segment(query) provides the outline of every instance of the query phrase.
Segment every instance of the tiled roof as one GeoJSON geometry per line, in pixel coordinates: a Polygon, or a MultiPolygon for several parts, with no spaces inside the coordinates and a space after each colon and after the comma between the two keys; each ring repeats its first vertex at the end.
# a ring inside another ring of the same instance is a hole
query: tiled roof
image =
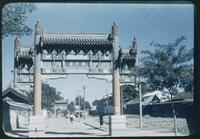
{"type": "Polygon", "coordinates": [[[20,97],[26,100],[27,98],[27,94],[21,90],[15,88],[11,86],[9,86],[3,90],[2,94],[3,98],[7,93],[11,92],[20,97]]]}
{"type": "Polygon", "coordinates": [[[32,106],[28,104],[24,103],[20,103],[12,100],[10,99],[4,99],[5,103],[6,102],[12,107],[22,108],[27,109],[32,109],[32,106]]]}
{"type": "Polygon", "coordinates": [[[68,101],[55,101],[55,104],[68,104],[68,101]]]}
{"type": "Polygon", "coordinates": [[[112,46],[112,42],[109,38],[109,34],[107,33],[64,33],[66,34],[58,33],[44,33],[42,37],[41,36],[41,41],[42,41],[44,45],[85,45],[89,46],[98,45],[108,46],[112,46]]]}
{"type": "Polygon", "coordinates": [[[135,60],[136,57],[130,53],[131,49],[120,49],[120,54],[119,55],[122,61],[123,60],[135,60]]]}
{"type": "Polygon", "coordinates": [[[135,57],[131,55],[128,53],[123,53],[121,59],[124,60],[135,60],[135,57]]]}
{"type": "Polygon", "coordinates": [[[31,48],[25,48],[21,47],[17,49],[17,56],[21,58],[32,58],[33,56],[33,49],[31,48]]]}

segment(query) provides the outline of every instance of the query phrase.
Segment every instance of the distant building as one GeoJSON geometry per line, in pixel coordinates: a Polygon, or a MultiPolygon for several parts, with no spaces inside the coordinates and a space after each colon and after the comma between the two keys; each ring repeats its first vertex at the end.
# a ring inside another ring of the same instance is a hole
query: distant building
{"type": "Polygon", "coordinates": [[[4,89],[2,93],[3,103],[3,127],[5,131],[10,131],[8,130],[14,129],[20,127],[24,127],[28,126],[29,118],[30,115],[32,115],[33,111],[32,107],[28,102],[27,94],[21,90],[15,88],[11,86],[10,86],[5,89],[4,89]]]}
{"type": "Polygon", "coordinates": [[[64,101],[55,101],[54,108],[54,112],[55,116],[54,114],[55,117],[59,116],[63,116],[64,115],[64,111],[68,110],[67,109],[68,101],[66,100],[64,101]]]}
{"type": "Polygon", "coordinates": [[[153,103],[157,103],[170,101],[171,99],[171,98],[170,94],[163,92],[156,90],[158,91],[149,92],[145,93],[142,97],[142,99],[143,105],[147,105],[153,103]]]}

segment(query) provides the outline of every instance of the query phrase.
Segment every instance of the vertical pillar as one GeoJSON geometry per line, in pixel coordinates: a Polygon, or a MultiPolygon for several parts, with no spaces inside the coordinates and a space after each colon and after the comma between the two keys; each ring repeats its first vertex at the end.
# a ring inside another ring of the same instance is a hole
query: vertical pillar
{"type": "Polygon", "coordinates": [[[139,83],[139,111],[140,115],[139,122],[139,126],[142,130],[142,114],[143,116],[142,111],[142,97],[141,92],[142,94],[141,90],[142,92],[141,88],[142,90],[141,85],[141,83],[139,83]]]}
{"type": "Polygon", "coordinates": [[[14,88],[17,88],[18,87],[17,80],[17,69],[18,69],[17,65],[16,61],[17,63],[17,50],[20,46],[20,44],[18,36],[17,35],[14,41],[14,73],[13,71],[14,75],[13,74],[14,80],[13,78],[14,82],[14,85],[13,83],[14,88]]]}
{"type": "Polygon", "coordinates": [[[85,92],[86,86],[83,87],[84,95],[83,97],[84,101],[83,100],[84,103],[84,120],[85,118],[85,92]]]}
{"type": "Polygon", "coordinates": [[[113,48],[113,97],[114,115],[109,116],[109,135],[114,136],[122,136],[126,134],[126,117],[119,114],[121,114],[120,96],[120,83],[119,66],[118,60],[119,50],[119,46],[118,39],[119,41],[118,32],[118,28],[115,23],[113,23],[112,30],[113,48]]]}
{"type": "Polygon", "coordinates": [[[91,50],[89,53],[89,70],[91,73],[93,69],[92,58],[93,56],[93,52],[91,50]]]}
{"type": "Polygon", "coordinates": [[[65,50],[63,50],[62,55],[62,64],[63,72],[65,72],[65,67],[66,69],[65,62],[65,50]]]}
{"type": "Polygon", "coordinates": [[[136,65],[140,64],[138,62],[139,54],[138,50],[139,52],[138,48],[138,44],[136,39],[135,36],[132,44],[132,46],[135,53],[136,51],[137,57],[136,56],[136,61],[135,65],[136,65]]]}
{"type": "Polygon", "coordinates": [[[120,83],[119,78],[120,80],[119,72],[119,68],[116,62],[118,57],[119,48],[119,44],[118,40],[119,42],[118,32],[118,28],[115,23],[113,23],[112,30],[113,46],[113,101],[114,111],[114,115],[120,115],[121,110],[120,109],[120,83]]]}
{"type": "Polygon", "coordinates": [[[39,41],[41,33],[41,29],[40,26],[39,21],[37,21],[35,27],[35,37],[34,44],[35,48],[34,55],[34,113],[35,117],[37,115],[41,115],[41,54],[39,46],[39,41]]]}

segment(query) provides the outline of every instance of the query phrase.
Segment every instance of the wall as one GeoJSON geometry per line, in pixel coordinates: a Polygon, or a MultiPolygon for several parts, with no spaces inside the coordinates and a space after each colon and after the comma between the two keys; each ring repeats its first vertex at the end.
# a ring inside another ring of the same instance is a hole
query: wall
{"type": "MultiPolygon", "coordinates": [[[[173,117],[172,108],[171,103],[157,103],[159,104],[145,105],[143,107],[143,115],[148,115],[156,117],[173,117]]],[[[184,103],[181,101],[178,102],[175,102],[174,104],[175,106],[176,116],[181,118],[185,118],[185,114],[186,110],[185,108],[187,104],[192,102],[184,103]]],[[[124,109],[124,114],[135,114],[139,115],[139,104],[137,103],[135,104],[127,105],[127,107],[128,108],[124,109]]]]}

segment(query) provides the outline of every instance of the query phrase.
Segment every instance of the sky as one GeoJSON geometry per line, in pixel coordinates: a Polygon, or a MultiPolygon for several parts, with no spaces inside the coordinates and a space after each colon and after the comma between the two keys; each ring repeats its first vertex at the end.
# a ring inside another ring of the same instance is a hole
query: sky
{"type": "MultiPolygon", "coordinates": [[[[34,29],[34,26],[37,20],[39,20],[43,30],[46,32],[58,32],[69,33],[78,32],[111,33],[111,27],[114,21],[119,28],[119,41],[120,47],[125,48],[130,47],[134,37],[138,40],[139,54],[141,50],[152,49],[149,44],[152,41],[163,43],[173,42],[182,35],[186,36],[187,40],[183,43],[189,48],[194,48],[194,8],[192,4],[80,4],[66,3],[68,4],[60,3],[42,3],[36,4],[37,10],[28,16],[26,22],[30,27],[34,29]]],[[[66,99],[70,100],[74,100],[77,95],[83,95],[83,86],[86,85],[86,100],[91,102],[95,99],[100,99],[107,93],[112,93],[112,83],[104,80],[88,79],[86,75],[68,75],[67,79],[61,79],[45,81],[62,93],[61,95],[66,99]]],[[[14,48],[14,40],[15,36],[9,37],[2,40],[2,84],[4,89],[13,79],[13,76],[10,71],[13,70],[14,48]]],[[[30,37],[26,36],[19,39],[23,47],[33,47],[33,36],[30,37]]],[[[26,86],[19,86],[22,88],[26,86]]]]}

